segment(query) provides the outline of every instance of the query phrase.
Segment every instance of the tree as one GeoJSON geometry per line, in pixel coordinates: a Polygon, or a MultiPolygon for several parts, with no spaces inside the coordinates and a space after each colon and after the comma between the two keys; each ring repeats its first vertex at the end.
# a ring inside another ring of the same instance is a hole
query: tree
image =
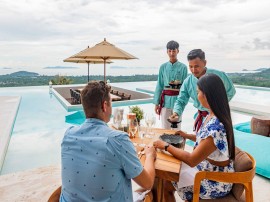
{"type": "Polygon", "coordinates": [[[74,81],[71,80],[73,79],[67,78],[64,76],[56,75],[54,79],[51,80],[52,84],[55,85],[63,85],[70,84],[74,81]]]}

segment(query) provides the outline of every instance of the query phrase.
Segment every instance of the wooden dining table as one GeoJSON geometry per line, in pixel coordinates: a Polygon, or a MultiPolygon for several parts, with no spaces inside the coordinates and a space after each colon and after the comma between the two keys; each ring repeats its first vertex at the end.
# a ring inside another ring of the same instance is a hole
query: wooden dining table
{"type": "MultiPolygon", "coordinates": [[[[181,161],[177,159],[171,155],[162,151],[158,150],[156,159],[155,164],[155,171],[156,177],[155,184],[156,190],[153,190],[154,197],[155,201],[162,202],[163,200],[163,184],[164,180],[171,181],[179,181],[179,175],[181,167],[181,161]]],[[[159,136],[165,133],[174,135],[175,131],[171,130],[167,130],[163,129],[153,128],[152,131],[155,134],[153,138],[144,138],[144,144],[150,144],[150,145],[156,140],[160,137],[159,136]]],[[[142,148],[138,146],[141,142],[141,139],[137,136],[136,137],[131,139],[131,140],[134,144],[138,152],[142,148]]],[[[139,155],[140,160],[142,164],[143,166],[145,162],[145,155],[139,155]]],[[[185,139],[183,144],[184,146],[185,144],[185,139]]]]}

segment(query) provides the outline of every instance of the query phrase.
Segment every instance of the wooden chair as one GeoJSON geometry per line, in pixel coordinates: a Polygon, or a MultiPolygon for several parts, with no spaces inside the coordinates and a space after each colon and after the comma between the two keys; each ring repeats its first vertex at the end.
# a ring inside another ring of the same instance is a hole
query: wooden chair
{"type": "MultiPolygon", "coordinates": [[[[61,193],[61,186],[57,188],[52,194],[48,200],[48,202],[59,202],[59,200],[61,193]]],[[[153,196],[152,192],[149,192],[145,197],[144,202],[152,202],[153,200],[153,196]]]]}
{"type": "Polygon", "coordinates": [[[121,96],[119,97],[123,98],[125,94],[120,92],[119,91],[118,96],[121,96]]]}
{"type": "Polygon", "coordinates": [[[153,196],[152,192],[148,192],[150,193],[146,194],[144,201],[145,202],[152,202],[153,200],[153,196]]]}
{"type": "Polygon", "coordinates": [[[131,99],[131,95],[129,94],[123,93],[119,93],[118,96],[119,96],[123,99],[121,100],[130,100],[131,99]]]}
{"type": "Polygon", "coordinates": [[[71,87],[70,89],[71,103],[71,104],[75,104],[75,94],[73,89],[71,87]]]}
{"type": "Polygon", "coordinates": [[[57,188],[52,194],[48,200],[48,202],[59,202],[59,200],[61,193],[61,186],[57,188]]]}
{"type": "Polygon", "coordinates": [[[129,94],[124,94],[122,98],[122,100],[130,100],[131,99],[131,95],[129,94]]]}
{"type": "Polygon", "coordinates": [[[238,202],[240,201],[253,202],[253,196],[252,181],[254,177],[255,173],[256,162],[252,156],[246,152],[242,151],[238,148],[236,148],[235,155],[235,163],[234,161],[235,172],[233,173],[214,172],[202,171],[198,172],[195,177],[194,181],[194,185],[193,202],[238,202]],[[200,188],[200,184],[202,179],[207,179],[215,181],[222,182],[234,183],[233,187],[230,193],[226,196],[222,198],[216,199],[204,199],[206,200],[200,199],[199,201],[200,188]],[[245,189],[245,195],[243,192],[245,189]]]}
{"type": "Polygon", "coordinates": [[[70,88],[71,102],[71,104],[81,104],[81,100],[80,91],[72,89],[73,88],[70,88]]]}
{"type": "Polygon", "coordinates": [[[75,95],[73,96],[75,96],[75,100],[76,104],[81,104],[81,96],[79,92],[74,91],[75,95]]]}
{"type": "Polygon", "coordinates": [[[117,90],[113,90],[113,93],[111,94],[118,95],[119,92],[117,90]]]}

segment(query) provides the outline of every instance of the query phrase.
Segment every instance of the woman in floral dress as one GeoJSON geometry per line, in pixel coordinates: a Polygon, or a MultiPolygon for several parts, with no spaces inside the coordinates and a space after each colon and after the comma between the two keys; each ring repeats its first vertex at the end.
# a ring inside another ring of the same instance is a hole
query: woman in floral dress
{"type": "MultiPolygon", "coordinates": [[[[167,144],[159,139],[153,143],[156,148],[163,149],[166,147],[167,151],[177,158],[191,167],[195,167],[199,171],[231,172],[234,172],[233,162],[235,155],[235,148],[233,128],[231,118],[230,110],[226,93],[222,80],[216,74],[208,74],[201,77],[198,81],[197,86],[198,99],[203,106],[209,110],[209,114],[204,120],[200,128],[196,134],[188,134],[182,131],[176,133],[185,138],[195,141],[194,151],[190,153],[167,144]]],[[[232,184],[228,183],[218,182],[205,179],[201,183],[200,194],[200,198],[205,199],[212,199],[226,196],[232,188],[232,184]]],[[[173,187],[171,182],[167,182],[164,189],[164,195],[165,201],[175,201],[174,194],[175,188],[183,200],[191,201],[193,197],[193,186],[189,186],[178,188],[176,183],[173,182],[173,187]]]]}

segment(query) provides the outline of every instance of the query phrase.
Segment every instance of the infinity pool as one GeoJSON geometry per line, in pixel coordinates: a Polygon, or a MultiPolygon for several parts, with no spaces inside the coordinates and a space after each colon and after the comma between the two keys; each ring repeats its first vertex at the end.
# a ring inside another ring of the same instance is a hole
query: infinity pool
{"type": "MultiPolygon", "coordinates": [[[[62,106],[54,96],[50,94],[48,86],[38,86],[35,87],[0,88],[0,96],[9,96],[14,95],[22,97],[20,106],[14,127],[7,154],[5,159],[3,168],[1,174],[9,173],[44,166],[55,164],[60,164],[60,153],[61,143],[65,130],[73,123],[66,123],[64,118],[70,114],[62,106]]],[[[258,104],[258,99],[262,105],[270,105],[270,91],[261,91],[250,89],[237,88],[237,93],[234,100],[254,102],[258,104]]],[[[191,104],[188,104],[183,115],[183,120],[182,129],[188,131],[192,131],[193,121],[193,116],[196,111],[191,104]]],[[[116,83],[111,85],[127,88],[133,90],[144,87],[154,87],[156,82],[132,82],[128,83],[116,83]]],[[[234,124],[250,120],[251,116],[233,112],[232,115],[234,124]]],[[[150,104],[139,105],[144,111],[146,113],[153,113],[154,105],[150,104]]],[[[160,126],[160,122],[157,116],[156,128],[160,126]]],[[[123,107],[126,114],[128,111],[128,107],[123,107]]]]}

